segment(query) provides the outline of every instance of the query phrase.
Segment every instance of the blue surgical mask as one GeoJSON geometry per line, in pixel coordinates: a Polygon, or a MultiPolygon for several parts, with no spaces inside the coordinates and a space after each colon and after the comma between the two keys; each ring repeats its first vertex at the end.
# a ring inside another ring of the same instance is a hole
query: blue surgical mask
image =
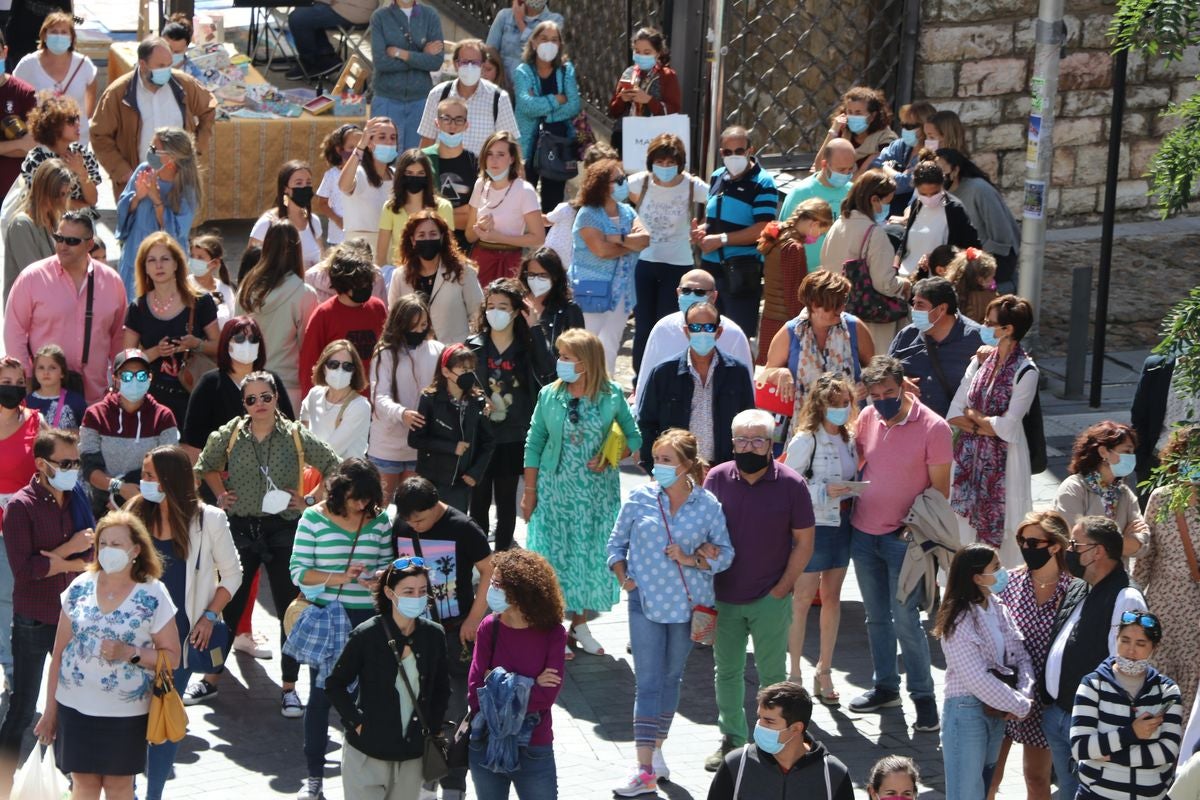
{"type": "Polygon", "coordinates": [[[185,59],[185,55],[181,53],[172,53],[172,66],[176,68],[180,67],[183,63],[185,59]]]}
{"type": "Polygon", "coordinates": [[[692,294],[678,294],[678,305],[680,312],[686,316],[687,310],[693,305],[707,300],[707,296],[692,294]]]}
{"type": "Polygon", "coordinates": [[[907,146],[911,148],[916,146],[917,142],[917,130],[902,129],[901,134],[901,141],[907,146]]]}
{"type": "Polygon", "coordinates": [[[827,407],[825,413],[826,420],[832,424],[840,427],[844,425],[848,422],[850,413],[850,406],[840,408],[832,407],[827,407]]]}
{"type": "Polygon", "coordinates": [[[653,478],[663,490],[668,489],[678,480],[677,467],[672,465],[662,464],[655,464],[652,468],[652,474],[653,478]]]}
{"type": "Polygon", "coordinates": [[[847,118],[847,126],[852,133],[857,134],[862,133],[868,129],[868,117],[860,115],[849,115],[847,118]]]}
{"type": "Polygon", "coordinates": [[[558,378],[566,383],[574,383],[580,376],[576,368],[575,362],[571,362],[559,359],[556,364],[556,373],[558,378]]]}
{"type": "Polygon", "coordinates": [[[628,200],[629,196],[629,188],[628,181],[627,180],[612,185],[612,196],[615,201],[620,202],[624,202],[628,200]]]}
{"type": "Polygon", "coordinates": [[[119,391],[122,397],[130,402],[138,402],[142,400],[148,392],[150,385],[149,379],[143,382],[135,379],[128,381],[121,381],[119,391]]]}
{"type": "Polygon", "coordinates": [[[883,225],[887,223],[889,212],[888,208],[884,207],[872,217],[877,225],[883,225]]]}
{"type": "Polygon", "coordinates": [[[146,501],[154,503],[160,503],[165,499],[165,495],[162,491],[159,482],[142,479],[139,483],[139,492],[146,501]]]}
{"type": "Polygon", "coordinates": [[[325,590],[326,584],[322,583],[309,585],[307,584],[301,584],[299,587],[302,594],[308,602],[315,602],[325,590]]]}
{"type": "Polygon", "coordinates": [[[653,54],[642,54],[634,53],[632,59],[635,65],[642,71],[649,71],[653,69],[657,62],[657,56],[653,54]]]}
{"type": "Polygon", "coordinates": [[[924,333],[931,329],[935,324],[944,317],[939,317],[938,321],[931,320],[931,310],[924,310],[912,309],[911,312],[912,323],[920,332],[924,333]]]}
{"type": "Polygon", "coordinates": [[[981,341],[985,345],[995,347],[998,343],[998,339],[994,327],[988,326],[981,326],[979,332],[981,341]]]}
{"type": "Polygon", "coordinates": [[[500,170],[494,171],[490,169],[485,170],[489,178],[493,181],[498,181],[507,180],[509,176],[509,168],[506,167],[500,170]]]}
{"type": "Polygon", "coordinates": [[[396,146],[388,144],[376,144],[373,148],[373,158],[383,164],[391,164],[397,157],[397,150],[396,146]]]}
{"type": "Polygon", "coordinates": [[[79,480],[80,470],[76,469],[72,470],[68,470],[57,468],[53,475],[48,476],[48,481],[53,488],[58,491],[64,492],[73,490],[79,480]]]}
{"type": "Polygon", "coordinates": [[[997,595],[1004,591],[1009,581],[1009,574],[1006,568],[1001,567],[993,574],[994,580],[993,584],[988,587],[990,591],[993,595],[997,595]]]}
{"type": "Polygon", "coordinates": [[[702,332],[690,334],[690,346],[699,356],[707,356],[715,348],[716,340],[716,333],[702,332]]]}
{"type": "Polygon", "coordinates": [[[871,401],[873,406],[883,420],[889,420],[895,417],[900,412],[902,405],[902,397],[896,397],[894,398],[884,398],[871,401]]]}
{"type": "Polygon", "coordinates": [[[149,80],[157,86],[164,86],[171,80],[172,67],[168,66],[152,69],[149,80]]]}
{"type": "Polygon", "coordinates": [[[1110,469],[1115,477],[1120,478],[1126,477],[1134,471],[1136,464],[1136,455],[1128,453],[1120,453],[1117,464],[1110,464],[1110,469]]]}
{"type": "Polygon", "coordinates": [[[44,41],[47,49],[52,53],[56,55],[60,55],[67,52],[70,48],[71,44],[71,36],[67,34],[47,34],[44,41]]]}
{"type": "Polygon", "coordinates": [[[424,613],[428,605],[428,598],[425,596],[397,596],[394,601],[394,606],[399,614],[410,619],[414,619],[420,616],[424,613]]]}
{"type": "Polygon", "coordinates": [[[439,141],[446,146],[452,148],[459,147],[462,143],[464,135],[463,132],[451,133],[444,131],[438,131],[438,137],[439,141]]]}
{"type": "Polygon", "coordinates": [[[494,585],[489,585],[486,596],[488,607],[495,613],[500,614],[507,610],[510,606],[505,593],[503,589],[494,585]]]}
{"type": "Polygon", "coordinates": [[[764,727],[761,723],[756,723],[753,735],[755,745],[762,751],[772,755],[779,754],[791,738],[785,741],[780,741],[780,732],[769,728],[764,727]]]}
{"type": "Polygon", "coordinates": [[[656,179],[663,183],[667,183],[675,179],[680,171],[678,165],[663,165],[653,164],[652,171],[656,179]]]}
{"type": "Polygon", "coordinates": [[[835,188],[842,188],[850,182],[852,175],[849,173],[844,173],[834,172],[831,170],[828,177],[828,183],[835,188]]]}
{"type": "Polygon", "coordinates": [[[163,163],[161,155],[155,149],[148,149],[145,160],[151,169],[158,170],[162,169],[163,163]]]}

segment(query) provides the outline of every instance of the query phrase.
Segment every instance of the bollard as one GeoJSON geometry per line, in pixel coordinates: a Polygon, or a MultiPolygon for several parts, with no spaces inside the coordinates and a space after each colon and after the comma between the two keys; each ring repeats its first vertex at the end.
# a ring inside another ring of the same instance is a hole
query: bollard
{"type": "Polygon", "coordinates": [[[1091,304],[1091,289],[1093,270],[1092,265],[1073,267],[1072,274],[1071,307],[1069,324],[1065,386],[1065,399],[1082,399],[1087,358],[1089,317],[1091,304]]]}

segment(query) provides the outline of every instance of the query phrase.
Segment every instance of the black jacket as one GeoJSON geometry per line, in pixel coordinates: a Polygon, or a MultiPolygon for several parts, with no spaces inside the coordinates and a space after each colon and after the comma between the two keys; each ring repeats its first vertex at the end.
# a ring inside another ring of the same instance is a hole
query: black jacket
{"type": "MultiPolygon", "coordinates": [[[[586,327],[582,311],[578,304],[570,300],[566,304],[553,308],[545,308],[537,324],[533,328],[535,335],[540,335],[552,354],[557,354],[556,342],[558,337],[567,330],[586,327]]],[[[551,378],[555,372],[551,368],[551,378]]]]}
{"type": "MultiPolygon", "coordinates": [[[[377,615],[351,631],[346,645],[326,682],[325,690],[329,701],[343,719],[346,741],[365,755],[381,760],[399,761],[421,757],[423,750],[423,739],[416,712],[407,720],[400,719],[400,701],[397,689],[398,666],[388,642],[398,632],[391,621],[377,615]],[[355,680],[359,681],[356,697],[347,689],[355,680]],[[362,734],[355,732],[361,723],[362,734]]],[[[397,638],[397,646],[401,654],[407,642],[416,657],[419,676],[417,691],[420,708],[430,726],[440,732],[451,694],[444,629],[434,622],[418,617],[414,633],[407,639],[397,638]]]]}
{"type": "MultiPolygon", "coordinates": [[[[665,430],[674,427],[690,430],[694,382],[688,364],[688,350],[678,358],[658,364],[649,374],[638,409],[638,423],[643,442],[639,462],[648,473],[653,463],[652,449],[655,440],[665,430]]],[[[733,459],[731,424],[737,413],[755,406],[753,382],[749,368],[717,349],[709,378],[713,393],[712,434],[714,444],[713,465],[733,459]]]]}
{"type": "Polygon", "coordinates": [[[491,424],[484,415],[485,399],[478,395],[465,396],[467,401],[461,408],[452,402],[447,391],[439,391],[434,394],[422,392],[417,410],[425,419],[424,426],[409,430],[408,445],[418,451],[417,473],[437,485],[447,486],[454,485],[465,473],[478,482],[482,478],[495,447],[491,424]],[[464,441],[471,445],[461,457],[455,453],[458,443],[464,441]]]}
{"type": "MultiPolygon", "coordinates": [[[[502,421],[492,420],[493,432],[497,442],[525,441],[533,411],[540,390],[555,378],[556,368],[555,357],[541,334],[531,330],[530,342],[526,343],[516,338],[508,353],[517,366],[516,375],[523,396],[510,403],[512,413],[505,415],[502,421]]],[[[476,356],[476,377],[485,394],[489,395],[493,390],[490,380],[488,361],[488,334],[478,333],[467,338],[465,344],[476,356]]]]}
{"type": "Polygon", "coordinates": [[[756,745],[748,744],[744,747],[745,759],[743,764],[743,748],[738,748],[728,753],[713,780],[707,796],[708,800],[738,800],[766,798],[773,800],[804,800],[831,796],[832,800],[854,800],[853,784],[845,765],[805,732],[805,737],[811,749],[784,774],[774,757],[759,750],[756,745]],[[740,770],[742,777],[737,799],[734,792],[740,770]],[[826,768],[828,772],[830,795],[826,791],[826,768]]]}
{"type": "MultiPolygon", "coordinates": [[[[978,233],[972,223],[962,202],[948,192],[943,195],[942,203],[946,214],[948,230],[947,244],[960,248],[973,247],[982,248],[978,233]]],[[[921,204],[915,191],[910,205],[904,233],[897,254],[902,261],[908,254],[907,242],[910,230],[914,223],[921,204]]]]}

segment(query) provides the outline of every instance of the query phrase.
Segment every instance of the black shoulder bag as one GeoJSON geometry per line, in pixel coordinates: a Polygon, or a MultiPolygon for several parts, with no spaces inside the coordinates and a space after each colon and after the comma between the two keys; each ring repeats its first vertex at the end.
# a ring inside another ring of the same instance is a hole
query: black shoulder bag
{"type": "MultiPolygon", "coordinates": [[[[396,660],[398,672],[413,703],[414,710],[418,718],[423,739],[422,768],[424,782],[437,781],[449,774],[450,770],[447,754],[447,742],[440,732],[435,733],[429,726],[420,705],[419,699],[412,687],[404,667],[400,649],[397,643],[397,636],[391,635],[388,644],[396,660]]],[[[389,627],[390,634],[390,622],[385,622],[389,627]]]]}
{"type": "MultiPolygon", "coordinates": [[[[467,768],[469,764],[469,747],[471,723],[475,714],[468,708],[463,718],[454,730],[448,750],[448,762],[451,769],[460,769],[467,768]]],[[[501,625],[496,615],[492,613],[493,624],[493,632],[488,662],[489,672],[494,663],[496,644],[500,633],[501,625]]]]}
{"type": "MultiPolygon", "coordinates": [[[[574,143],[569,136],[562,136],[552,133],[547,129],[544,118],[539,122],[533,157],[538,174],[543,178],[556,181],[566,181],[578,176],[578,165],[574,143]]],[[[556,72],[556,82],[561,88],[561,76],[566,71],[556,72]]]]}

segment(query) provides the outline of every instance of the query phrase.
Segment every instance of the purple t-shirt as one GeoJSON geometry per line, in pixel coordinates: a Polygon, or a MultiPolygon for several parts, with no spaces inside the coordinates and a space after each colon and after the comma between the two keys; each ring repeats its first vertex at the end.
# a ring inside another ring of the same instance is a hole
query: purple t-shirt
{"type": "Polygon", "coordinates": [[[744,480],[733,461],[717,465],[710,470],[703,487],[713,493],[721,503],[735,555],[732,566],[714,577],[715,598],[722,602],[743,604],[753,602],[768,594],[785,572],[793,545],[792,530],[814,527],[815,519],[810,497],[805,480],[792,468],[773,460],[765,474],[753,485],[744,480]]]}

